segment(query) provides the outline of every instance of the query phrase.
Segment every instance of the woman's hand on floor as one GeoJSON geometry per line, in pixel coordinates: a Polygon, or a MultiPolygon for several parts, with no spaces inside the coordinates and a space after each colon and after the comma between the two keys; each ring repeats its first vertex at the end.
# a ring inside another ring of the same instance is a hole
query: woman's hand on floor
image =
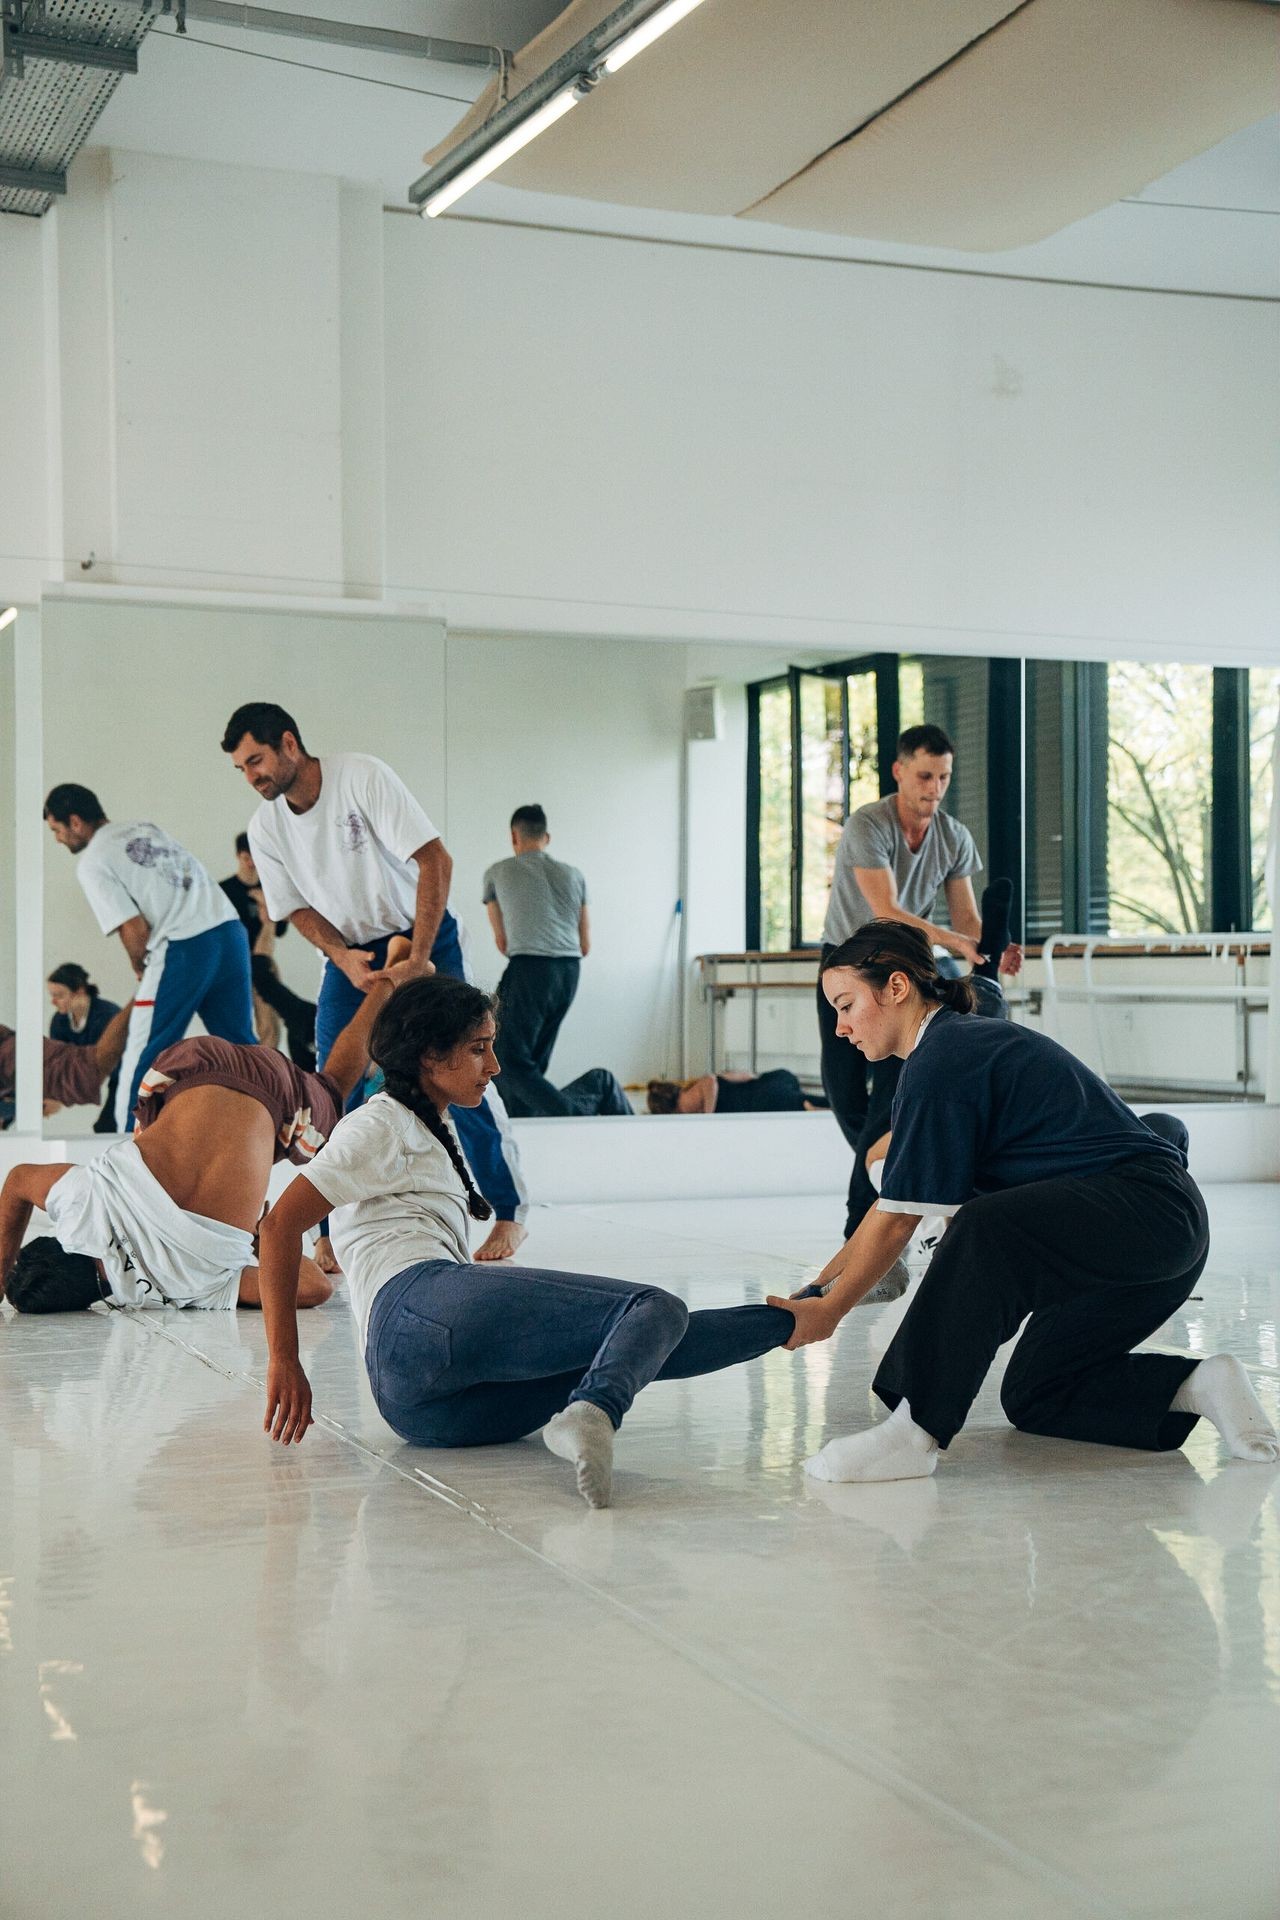
{"type": "Polygon", "coordinates": [[[828,1339],[836,1330],[840,1317],[824,1298],[787,1298],[768,1296],[767,1305],[787,1310],[795,1317],[795,1327],[791,1336],[784,1344],[787,1351],[828,1339]]]}
{"type": "Polygon", "coordinates": [[[299,1360],[270,1361],[268,1368],[267,1399],[264,1429],[274,1439],[286,1445],[292,1441],[301,1442],[308,1427],[313,1424],[311,1412],[312,1396],[309,1382],[299,1360]]]}

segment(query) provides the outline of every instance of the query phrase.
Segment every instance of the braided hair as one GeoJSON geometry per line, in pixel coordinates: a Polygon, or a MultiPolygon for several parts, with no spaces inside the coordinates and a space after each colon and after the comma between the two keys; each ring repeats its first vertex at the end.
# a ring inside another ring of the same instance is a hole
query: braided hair
{"type": "Polygon", "coordinates": [[[945,1006],[962,1013],[974,1012],[977,999],[968,979],[952,979],[940,976],[929,940],[920,930],[906,923],[882,918],[865,923],[853,936],[834,949],[822,964],[822,974],[837,969],[851,969],[878,991],[883,989],[893,973],[903,973],[930,1006],[945,1006]]]}
{"type": "Polygon", "coordinates": [[[386,1093],[412,1112],[446,1151],[466,1190],[469,1214],[478,1222],[492,1218],[493,1208],[477,1189],[450,1126],[420,1086],[423,1059],[445,1059],[467,1041],[494,1010],[493,1001],[478,988],[448,975],[411,980],[396,989],[377,1016],[369,1041],[370,1056],[384,1074],[386,1093]]]}

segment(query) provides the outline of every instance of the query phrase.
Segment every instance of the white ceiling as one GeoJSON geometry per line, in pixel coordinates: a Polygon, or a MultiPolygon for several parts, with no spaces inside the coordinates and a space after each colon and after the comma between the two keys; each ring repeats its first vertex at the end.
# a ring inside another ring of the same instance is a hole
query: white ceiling
{"type": "MultiPolygon", "coordinates": [[[[192,23],[188,36],[177,36],[167,18],[143,41],[138,76],[123,83],[94,131],[92,144],[342,177],[378,185],[388,206],[404,206],[407,186],[422,170],[422,152],[446,136],[485,81],[485,72],[192,23]]],[[[1014,275],[1280,298],[1280,119],[1280,114],[1221,143],[1142,191],[1034,245],[1002,253],[966,254],[775,228],[748,228],[734,219],[616,207],[487,185],[467,196],[456,215],[633,235],[697,245],[880,261],[1014,275]]],[[[519,46],[560,9],[554,0],[297,0],[298,8],[367,24],[519,46]]]]}

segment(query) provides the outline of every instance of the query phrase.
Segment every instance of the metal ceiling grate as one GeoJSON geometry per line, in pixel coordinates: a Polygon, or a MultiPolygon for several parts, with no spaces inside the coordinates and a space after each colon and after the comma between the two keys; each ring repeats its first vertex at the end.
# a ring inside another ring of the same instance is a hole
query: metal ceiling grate
{"type": "MultiPolygon", "coordinates": [[[[54,197],[50,191],[14,183],[13,171],[61,175],[85,141],[122,77],[121,72],[27,55],[22,76],[0,71],[0,211],[38,217],[47,211],[54,197]]],[[[134,49],[149,30],[157,15],[140,9],[136,0],[40,0],[9,0],[4,9],[6,20],[28,33],[85,46],[123,50],[134,49]]]]}

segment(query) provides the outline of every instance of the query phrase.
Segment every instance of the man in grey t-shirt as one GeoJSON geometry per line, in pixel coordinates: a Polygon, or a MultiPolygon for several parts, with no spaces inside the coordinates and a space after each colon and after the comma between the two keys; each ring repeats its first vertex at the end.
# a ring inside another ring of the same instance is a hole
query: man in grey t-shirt
{"type": "MultiPolygon", "coordinates": [[[[837,848],[831,896],[823,932],[824,955],[874,918],[889,918],[917,926],[930,941],[976,967],[995,960],[1005,973],[1017,972],[1022,951],[1009,944],[1000,955],[985,956],[979,945],[983,927],[971,879],[983,868],[971,831],[941,809],[953,771],[954,747],[942,728],[928,724],[907,729],[899,738],[893,770],[896,792],[857,810],[846,822],[837,848]],[[939,890],[945,893],[950,926],[940,926],[930,919],[939,890]]],[[[843,1132],[856,1154],[849,1192],[845,1236],[850,1235],[876,1199],[864,1166],[866,1149],[886,1131],[901,1063],[895,1056],[870,1066],[856,1048],[835,1036],[836,1015],[824,996],[820,979],[817,991],[824,1089],[843,1132]]]]}
{"type": "Polygon", "coordinates": [[[484,877],[483,894],[496,944],[509,961],[499,985],[499,1029],[495,1047],[500,1062],[502,1091],[509,1110],[518,1117],[549,1116],[566,1112],[560,1092],[547,1079],[551,1055],[562,1022],[577,991],[581,959],[588,953],[590,936],[586,883],[580,871],[550,856],[546,813],[539,805],[519,806],[510,820],[513,856],[490,866],[484,877]]]}

